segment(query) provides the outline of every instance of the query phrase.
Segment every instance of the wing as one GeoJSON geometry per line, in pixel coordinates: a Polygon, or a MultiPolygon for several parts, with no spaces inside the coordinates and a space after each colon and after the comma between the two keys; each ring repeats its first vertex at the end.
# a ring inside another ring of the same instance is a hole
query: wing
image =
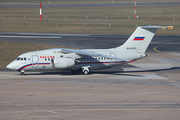
{"type": "Polygon", "coordinates": [[[94,52],[85,50],[81,50],[69,49],[63,49],[62,47],[61,52],[66,53],[75,53],[79,55],[86,55],[91,56],[102,57],[106,58],[119,60],[123,61],[127,61],[128,63],[128,60],[123,59],[112,56],[107,55],[103,54],[101,54],[94,52]]]}

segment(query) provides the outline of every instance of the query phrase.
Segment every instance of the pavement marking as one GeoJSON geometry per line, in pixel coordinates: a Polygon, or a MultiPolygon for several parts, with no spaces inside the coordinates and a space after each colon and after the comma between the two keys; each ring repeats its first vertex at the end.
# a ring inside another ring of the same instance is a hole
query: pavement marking
{"type": "MultiPolygon", "coordinates": [[[[153,50],[157,52],[162,52],[156,49],[159,47],[165,46],[170,44],[163,44],[164,45],[160,45],[153,48],[153,50]]],[[[171,44],[173,43],[169,43],[171,44]]]]}
{"type": "MultiPolygon", "coordinates": [[[[180,104],[178,103],[172,103],[174,102],[166,103],[147,103],[149,102],[145,103],[144,102],[142,103],[135,103],[137,102],[129,103],[110,103],[106,102],[106,103],[97,102],[93,103],[94,102],[90,103],[91,102],[87,103],[83,102],[85,103],[81,102],[81,103],[70,102],[72,103],[61,103],[54,106],[60,105],[61,107],[61,105],[68,106],[99,106],[97,105],[102,106],[107,106],[112,105],[116,106],[117,105],[121,106],[128,105],[129,106],[130,105],[134,106],[134,105],[138,106],[136,105],[151,105],[149,106],[154,105],[176,105],[180,106],[180,104]]],[[[45,104],[41,104],[39,105],[43,105],[45,104]]],[[[47,106],[49,106],[48,104],[47,106]]]]}
{"type": "Polygon", "coordinates": [[[160,81],[171,81],[173,79],[150,79],[148,80],[160,81]]]}
{"type": "MultiPolygon", "coordinates": [[[[162,51],[156,49],[159,47],[166,46],[166,45],[177,44],[175,43],[166,43],[168,44],[159,45],[153,48],[153,50],[157,52],[161,52],[162,51]]],[[[178,43],[178,42],[177,41],[177,43],[178,43]]]]}
{"type": "Polygon", "coordinates": [[[180,57],[180,53],[172,52],[174,53],[168,53],[168,54],[178,57],[180,57]]]}
{"type": "Polygon", "coordinates": [[[11,38],[48,38],[49,40],[49,38],[53,39],[54,37],[54,39],[61,38],[63,37],[57,37],[49,36],[51,37],[47,36],[8,36],[0,35],[0,37],[11,38]]]}
{"type": "Polygon", "coordinates": [[[95,109],[96,108],[92,109],[94,108],[88,109],[81,109],[75,108],[77,109],[68,108],[70,109],[66,108],[68,109],[63,109],[63,111],[68,111],[72,110],[79,111],[118,111],[116,110],[121,111],[139,111],[143,110],[144,112],[144,110],[148,111],[161,110],[177,110],[177,108],[125,108],[127,109],[123,108],[109,108],[95,109]]]}
{"type": "Polygon", "coordinates": [[[57,112],[53,111],[47,111],[51,113],[57,114],[57,112]]]}

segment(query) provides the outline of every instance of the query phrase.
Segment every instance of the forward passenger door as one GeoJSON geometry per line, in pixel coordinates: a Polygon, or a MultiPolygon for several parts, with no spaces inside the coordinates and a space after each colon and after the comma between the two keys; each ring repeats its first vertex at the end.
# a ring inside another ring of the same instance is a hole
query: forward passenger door
{"type": "Polygon", "coordinates": [[[34,68],[38,68],[39,62],[38,55],[33,55],[32,58],[32,67],[34,68]]]}

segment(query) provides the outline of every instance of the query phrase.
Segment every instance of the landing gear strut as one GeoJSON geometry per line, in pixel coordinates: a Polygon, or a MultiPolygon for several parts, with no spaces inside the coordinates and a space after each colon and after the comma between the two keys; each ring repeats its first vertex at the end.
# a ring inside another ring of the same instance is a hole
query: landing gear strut
{"type": "Polygon", "coordinates": [[[80,69],[75,68],[71,68],[71,73],[74,74],[78,74],[79,70],[83,73],[81,74],[87,75],[89,73],[89,69],[86,65],[85,67],[81,67],[80,69]]]}

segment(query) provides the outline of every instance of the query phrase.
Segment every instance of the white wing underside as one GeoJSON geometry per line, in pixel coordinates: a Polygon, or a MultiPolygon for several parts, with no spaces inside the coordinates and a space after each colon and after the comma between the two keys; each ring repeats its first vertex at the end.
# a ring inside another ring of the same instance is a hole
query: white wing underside
{"type": "Polygon", "coordinates": [[[69,49],[61,49],[61,52],[66,53],[75,53],[81,56],[89,56],[102,57],[112,59],[124,61],[127,61],[128,63],[128,60],[123,59],[116,57],[108,55],[96,53],[96,52],[89,51],[85,50],[81,50],[69,49]]]}

